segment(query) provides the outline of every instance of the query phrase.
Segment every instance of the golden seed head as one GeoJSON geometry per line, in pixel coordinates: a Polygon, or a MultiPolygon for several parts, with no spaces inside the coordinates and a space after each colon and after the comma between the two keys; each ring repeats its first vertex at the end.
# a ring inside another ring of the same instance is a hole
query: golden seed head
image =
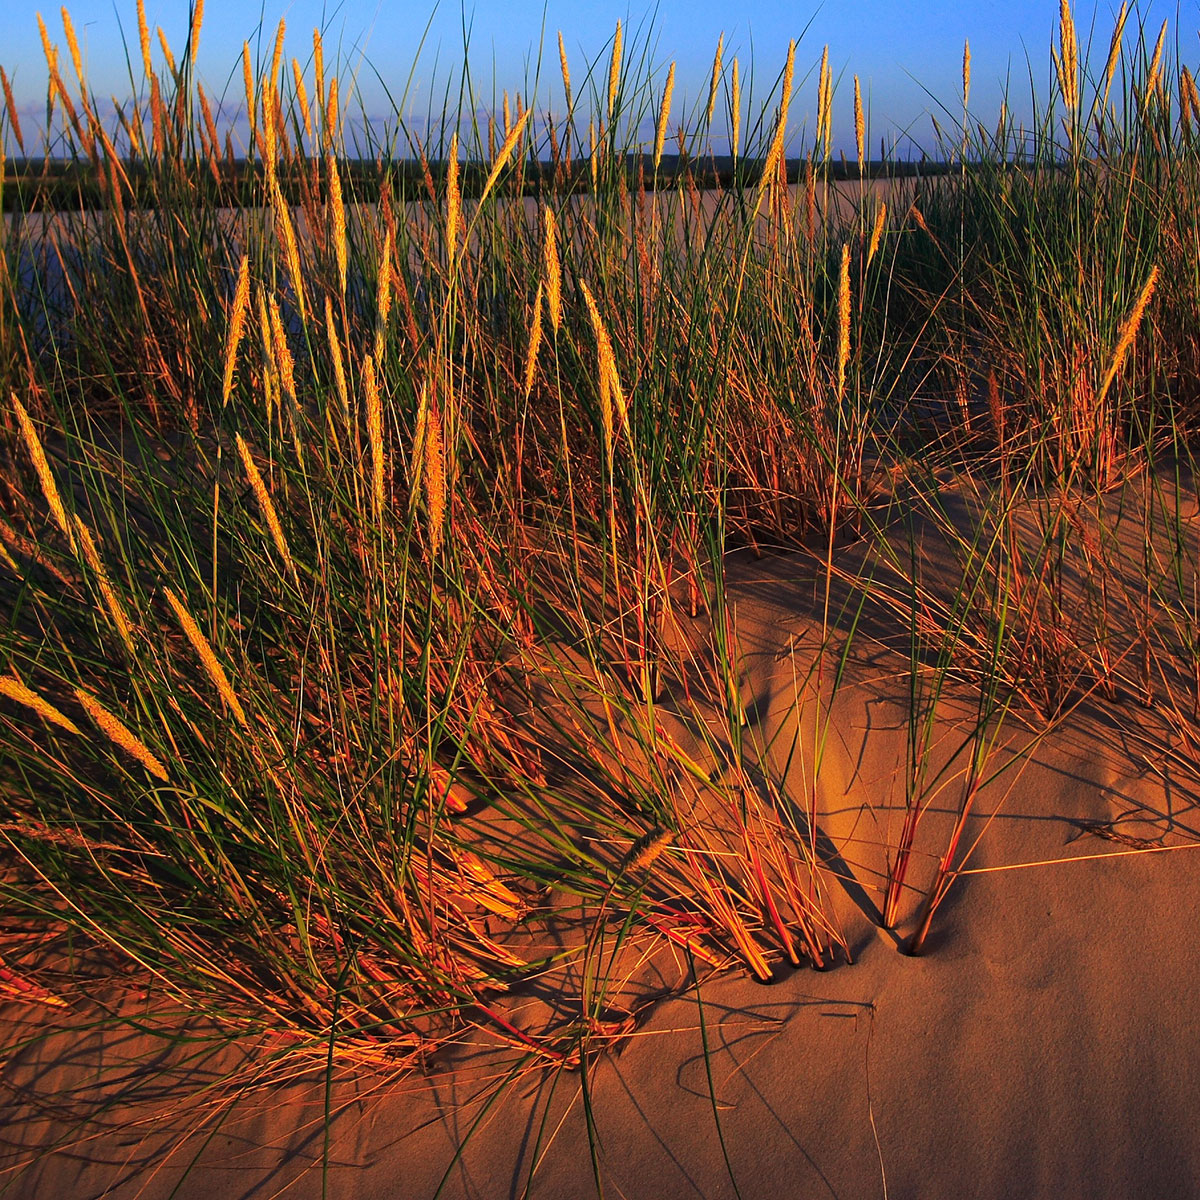
{"type": "Polygon", "coordinates": [[[244,329],[249,299],[249,269],[248,256],[243,255],[240,265],[232,305],[225,351],[223,375],[223,404],[227,403],[231,395],[237,352],[244,329]]]}
{"type": "Polygon", "coordinates": [[[545,230],[543,260],[547,299],[552,327],[556,333],[560,330],[561,318],[561,268],[557,245],[555,217],[550,207],[543,209],[545,230]]]}
{"type": "Polygon", "coordinates": [[[790,103],[794,70],[796,45],[794,39],[789,42],[783,75],[780,112],[782,120],[785,124],[790,103]]]}
{"type": "Polygon", "coordinates": [[[756,196],[756,209],[760,207],[764,196],[776,177],[783,158],[783,151],[786,128],[786,117],[782,108],[776,120],[775,132],[761,173],[756,196]]]}
{"type": "Polygon", "coordinates": [[[714,57],[711,74],[709,95],[706,108],[706,123],[711,126],[714,114],[717,94],[722,66],[724,32],[719,35],[718,42],[714,57]]]}
{"type": "Polygon", "coordinates": [[[840,400],[844,393],[846,369],[849,359],[850,312],[849,245],[844,243],[842,251],[839,279],[838,304],[837,373],[837,393],[840,400]]]}
{"type": "Polygon", "coordinates": [[[260,511],[265,519],[277,550],[291,574],[298,580],[298,576],[273,502],[260,473],[242,437],[239,433],[236,437],[236,447],[248,479],[254,492],[260,511]]]}
{"type": "Polygon", "coordinates": [[[658,169],[664,148],[675,78],[675,71],[676,63],[672,61],[669,68],[657,125],[656,132],[654,155],[654,169],[658,169]]]}
{"type": "Polygon", "coordinates": [[[597,342],[599,389],[606,456],[611,468],[615,437],[614,404],[620,423],[624,424],[627,419],[627,410],[611,341],[595,300],[586,284],[581,281],[580,287],[597,342]]]}
{"type": "Polygon", "coordinates": [[[1181,72],[1180,83],[1181,94],[1186,91],[1187,97],[1187,105],[1191,121],[1200,122],[1200,96],[1195,81],[1188,68],[1184,67],[1181,72]]]}
{"type": "Polygon", "coordinates": [[[196,61],[200,34],[203,19],[204,5],[204,0],[194,0],[194,5],[191,26],[189,36],[190,56],[193,67],[196,61]]]}
{"type": "Polygon", "coordinates": [[[296,397],[294,363],[277,303],[273,294],[269,299],[269,315],[272,351],[276,366],[279,371],[282,385],[287,396],[294,401],[296,397]]]}
{"type": "Polygon", "coordinates": [[[202,84],[197,83],[197,90],[200,101],[202,116],[213,154],[219,153],[219,144],[218,135],[208,96],[202,84]]]}
{"type": "Polygon", "coordinates": [[[161,26],[157,26],[156,30],[161,49],[166,60],[169,70],[173,76],[177,73],[176,61],[165,34],[161,26]]]}
{"type": "Polygon", "coordinates": [[[740,134],[740,92],[739,63],[736,56],[732,64],[731,93],[731,152],[734,159],[738,157],[740,134]]]}
{"type": "Polygon", "coordinates": [[[1056,66],[1063,100],[1068,112],[1074,113],[1078,107],[1078,63],[1075,27],[1070,10],[1069,0],[1060,0],[1060,47],[1056,59],[1056,66]]]}
{"type": "Polygon", "coordinates": [[[964,47],[962,69],[962,94],[964,111],[968,106],[971,77],[971,58],[969,40],[964,40],[964,47]]]}
{"type": "Polygon", "coordinates": [[[84,86],[84,74],[81,56],[74,28],[67,8],[64,5],[61,9],[61,16],[65,34],[74,69],[82,89],[84,86]]]}
{"type": "Polygon", "coordinates": [[[1103,99],[1101,103],[1102,108],[1107,106],[1111,85],[1120,56],[1124,29],[1128,13],[1126,0],[1123,0],[1114,28],[1104,74],[1104,86],[1103,99]]]}
{"type": "Polygon", "coordinates": [[[157,75],[151,75],[152,144],[155,155],[161,157],[164,152],[166,119],[165,108],[162,101],[159,80],[157,75]]]}
{"type": "Polygon", "coordinates": [[[382,516],[385,501],[384,488],[385,471],[382,426],[382,404],[376,376],[374,357],[368,353],[363,363],[363,388],[365,397],[368,438],[371,452],[372,474],[372,494],[375,517],[378,521],[382,516]]]}
{"type": "Polygon", "coordinates": [[[77,736],[81,736],[81,732],[77,726],[54,706],[13,676],[0,677],[0,694],[32,710],[48,722],[56,725],[77,736]]]}
{"type": "Polygon", "coordinates": [[[137,18],[139,38],[139,42],[142,58],[145,77],[147,79],[153,74],[151,56],[150,38],[146,16],[144,0],[137,0],[137,18]]]}
{"type": "Polygon", "coordinates": [[[1144,98],[1144,104],[1148,106],[1158,87],[1165,39],[1168,29],[1168,21],[1164,20],[1158,36],[1147,75],[1144,98]]]}
{"type": "Polygon", "coordinates": [[[452,133],[447,170],[447,209],[446,232],[447,254],[449,269],[453,269],[457,250],[461,203],[458,179],[459,175],[457,131],[452,133]]]}
{"type": "Polygon", "coordinates": [[[323,103],[324,91],[324,70],[323,43],[320,30],[314,27],[313,34],[313,46],[315,101],[319,108],[323,103]]]}
{"type": "Polygon", "coordinates": [[[298,246],[289,212],[277,179],[273,179],[272,196],[275,212],[276,235],[284,250],[285,262],[296,305],[302,320],[306,319],[305,291],[298,246]]]}
{"type": "Polygon", "coordinates": [[[422,396],[422,409],[419,420],[420,446],[431,558],[436,556],[441,544],[445,519],[446,497],[445,452],[441,419],[436,403],[430,403],[423,391],[422,396]]]}
{"type": "Polygon", "coordinates": [[[868,249],[867,262],[868,267],[878,250],[885,225],[887,210],[886,202],[881,202],[876,217],[868,249]]]}
{"type": "Polygon", "coordinates": [[[336,141],[340,117],[340,112],[338,96],[338,80],[336,75],[330,77],[325,113],[324,135],[326,147],[331,148],[336,141]]]}
{"type": "Polygon", "coordinates": [[[861,172],[865,154],[865,122],[861,94],[859,77],[854,75],[854,114],[857,160],[861,172]]]}
{"type": "Polygon", "coordinates": [[[542,319],[543,285],[539,280],[535,295],[524,374],[524,395],[527,400],[531,393],[536,370],[537,358],[542,336],[542,319]]]}
{"type": "Polygon", "coordinates": [[[558,31],[558,45],[560,60],[560,67],[568,113],[572,110],[572,93],[569,67],[562,32],[558,31]]]}
{"type": "Polygon", "coordinates": [[[327,336],[334,373],[335,385],[341,406],[344,419],[349,421],[349,407],[348,392],[340,343],[336,329],[331,299],[326,295],[326,324],[327,336]]]}
{"type": "Polygon", "coordinates": [[[389,317],[392,300],[392,234],[390,229],[386,229],[378,268],[377,313],[379,328],[385,328],[389,317]]]}
{"type": "Polygon", "coordinates": [[[530,117],[532,110],[525,110],[508,133],[497,155],[481,192],[479,202],[481,206],[492,189],[499,175],[509,160],[518,141],[521,136],[530,117]]]}
{"type": "Polygon", "coordinates": [[[74,549],[74,538],[73,531],[39,437],[27,412],[14,392],[11,396],[23,437],[49,509],[60,529],[74,549]]]}
{"type": "Polygon", "coordinates": [[[297,58],[293,57],[292,61],[293,77],[296,97],[301,109],[301,113],[306,135],[311,140],[313,136],[313,129],[310,108],[301,68],[297,58]]]}
{"type": "Polygon", "coordinates": [[[164,593],[180,627],[198,655],[205,670],[224,702],[242,727],[248,728],[249,724],[244,710],[210,644],[180,599],[172,589],[165,588],[164,593]]]}
{"type": "Polygon", "coordinates": [[[829,48],[826,44],[823,53],[819,78],[818,121],[817,140],[822,145],[826,159],[830,156],[832,143],[832,78],[829,60],[829,48]]]}
{"type": "Polygon", "coordinates": [[[1157,284],[1159,269],[1156,264],[1152,269],[1134,305],[1125,321],[1120,326],[1117,346],[1108,369],[1097,394],[1095,403],[1098,407],[1104,400],[1140,327],[1147,307],[1157,284]]]}
{"type": "Polygon", "coordinates": [[[278,86],[286,26],[285,20],[281,18],[278,24],[275,38],[269,82],[273,89],[278,86]]]}
{"type": "Polygon", "coordinates": [[[618,19],[614,36],[610,65],[607,108],[609,120],[611,122],[615,109],[620,80],[621,59],[622,51],[622,28],[621,23],[618,19]]]}
{"type": "Polygon", "coordinates": [[[243,54],[242,59],[245,96],[247,115],[250,124],[252,136],[256,128],[256,111],[255,86],[249,45],[247,40],[243,45],[243,54]]]}
{"type": "Polygon", "coordinates": [[[627,854],[622,869],[624,873],[642,872],[649,868],[654,862],[672,843],[673,835],[670,830],[660,829],[650,831],[636,840],[627,854]]]}
{"type": "Polygon", "coordinates": [[[165,767],[140,739],[84,689],[75,687],[74,694],[98,728],[113,744],[140,762],[150,774],[163,781],[167,781],[169,777],[165,767]]]}
{"type": "Polygon", "coordinates": [[[335,156],[330,152],[327,157],[327,167],[329,178],[329,205],[333,231],[333,242],[339,282],[339,295],[344,296],[347,288],[348,254],[345,213],[339,172],[335,156]]]}
{"type": "Polygon", "coordinates": [[[81,519],[75,514],[74,523],[79,544],[84,558],[94,575],[106,608],[127,650],[131,656],[135,655],[135,650],[131,627],[121,603],[112,585],[109,577],[100,559],[90,531],[81,519]]]}
{"type": "Polygon", "coordinates": [[[25,149],[17,107],[13,95],[9,79],[3,68],[0,66],[0,86],[2,84],[9,121],[20,150],[24,155],[25,149]]]}

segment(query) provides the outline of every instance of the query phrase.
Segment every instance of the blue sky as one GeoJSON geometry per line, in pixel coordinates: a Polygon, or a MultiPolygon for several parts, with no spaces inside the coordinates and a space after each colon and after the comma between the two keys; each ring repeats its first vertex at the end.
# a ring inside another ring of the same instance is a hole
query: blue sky
{"type": "MultiPolygon", "coordinates": [[[[655,7],[549,0],[544,5],[513,0],[467,0],[465,20],[471,25],[470,70],[487,104],[493,87],[526,90],[544,36],[540,109],[559,105],[556,34],[561,29],[577,83],[589,62],[605,55],[618,17],[625,23],[627,44],[647,53],[649,65],[661,82],[669,60],[677,60],[676,104],[705,94],[717,37],[725,33],[726,60],[737,54],[744,74],[751,61],[760,94],[778,75],[790,37],[799,39],[793,121],[812,125],[816,94],[816,67],[826,43],[839,84],[835,106],[836,143],[852,145],[852,74],[859,74],[871,113],[873,135],[909,129],[920,141],[931,138],[927,110],[958,106],[963,39],[971,40],[973,112],[988,124],[994,121],[1006,75],[1011,72],[1014,108],[1028,92],[1028,63],[1043,94],[1049,75],[1049,49],[1058,25],[1058,0],[1014,0],[1010,3],[828,1],[822,6],[761,0],[663,0],[655,7]]],[[[387,117],[391,109],[377,75],[398,98],[412,73],[411,110],[442,109],[440,91],[462,62],[464,7],[456,0],[439,5],[364,0],[207,0],[198,61],[198,74],[210,92],[241,98],[239,54],[244,39],[268,56],[278,18],[287,19],[287,54],[308,62],[313,26],[324,27],[327,59],[338,45],[348,68],[356,68],[360,98],[368,114],[387,117]]],[[[95,94],[123,99],[131,93],[121,33],[138,59],[135,0],[78,0],[69,5],[95,94]]],[[[8,0],[0,58],[13,82],[27,134],[43,113],[46,75],[35,15],[38,9],[22,0],[8,0]]],[[[1142,0],[1127,28],[1127,41],[1135,37],[1139,17],[1152,43],[1165,17],[1187,63],[1200,60],[1200,0],[1142,0]]],[[[1104,61],[1117,3],[1075,3],[1074,7],[1081,46],[1095,22],[1095,58],[1104,61]]],[[[182,52],[188,25],[187,0],[145,0],[149,24],[162,26],[177,55],[182,52]]],[[[58,7],[41,8],[68,79],[71,71],[58,7]]]]}

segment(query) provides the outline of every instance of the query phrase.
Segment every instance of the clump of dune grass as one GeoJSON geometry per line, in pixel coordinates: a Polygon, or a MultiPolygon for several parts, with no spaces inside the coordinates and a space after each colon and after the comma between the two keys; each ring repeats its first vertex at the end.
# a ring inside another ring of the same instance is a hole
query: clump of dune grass
{"type": "MultiPolygon", "coordinates": [[[[581,1064],[618,1021],[627,959],[655,953],[688,972],[735,967],[766,983],[782,970],[847,960],[813,796],[790,796],[751,727],[725,573],[730,551],[794,553],[814,583],[822,642],[805,682],[825,704],[841,685],[861,612],[880,604],[896,621],[908,667],[909,752],[877,892],[882,923],[916,922],[916,949],[954,882],[1005,725],[1046,729],[1074,707],[1136,695],[1191,731],[1200,703],[1196,569],[1179,537],[1166,561],[1154,549],[1171,530],[1168,464],[1178,501],[1195,427],[1197,100],[1193,74],[1121,17],[1101,77],[1088,76],[1065,4],[1052,88],[1026,132],[975,118],[966,50],[960,113],[936,153],[950,168],[929,179],[865,161],[869,117],[854,79],[856,180],[835,180],[830,52],[820,55],[813,139],[791,122],[797,46],[765,84],[718,45],[709,87],[689,112],[674,111],[674,64],[652,71],[616,30],[605,57],[575,73],[558,39],[566,111],[546,118],[544,98],[517,93],[486,120],[451,109],[421,138],[402,120],[347,143],[349,79],[315,35],[311,60],[286,62],[282,22],[267,60],[242,57],[247,144],[197,78],[198,6],[184,53],[155,58],[139,7],[140,80],[109,120],[82,76],[68,85],[43,26],[51,78],[43,166],[5,180],[5,198],[24,210],[46,195],[54,158],[71,160],[78,203],[7,227],[0,311],[2,405],[0,727],[6,910],[85,937],[232,1029],[269,1029],[315,1057],[339,1051],[414,1065],[479,1029],[529,1063],[581,1064]],[[940,699],[966,686],[976,700],[955,764],[962,788],[948,844],[925,845],[920,820],[948,778],[929,766],[940,699]],[[1138,587],[1097,521],[1111,498],[1143,476],[1138,587]],[[955,571],[948,598],[922,571],[916,518],[942,536],[955,571]],[[559,980],[557,1010],[523,1024],[521,990],[542,976],[559,980]],[[978,500],[968,529],[941,502],[948,476],[978,500]],[[717,180],[712,149],[726,121],[733,154],[717,180]],[[852,543],[870,566],[851,578],[840,563],[852,543]]],[[[6,75],[6,132],[25,150],[6,75]]]]}

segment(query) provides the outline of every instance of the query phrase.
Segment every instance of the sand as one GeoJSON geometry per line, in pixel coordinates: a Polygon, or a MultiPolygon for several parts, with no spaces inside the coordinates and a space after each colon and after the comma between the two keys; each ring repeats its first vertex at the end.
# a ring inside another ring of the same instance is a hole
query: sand
{"type": "MultiPolygon", "coordinates": [[[[810,744],[814,722],[828,715],[832,735],[817,781],[819,821],[841,864],[827,879],[853,961],[824,970],[780,968],[766,986],[733,965],[644,1008],[626,1039],[589,1063],[590,1137],[580,1070],[528,1067],[498,1091],[514,1055],[484,1038],[435,1059],[423,1075],[338,1058],[330,1087],[318,1062],[280,1078],[276,1043],[210,1044],[206,1028],[179,1022],[197,1041],[171,1046],[123,1023],[87,1028],[111,1008],[102,989],[66,1010],[12,1001],[5,1006],[0,1196],[78,1198],[421,1197],[594,1197],[681,1197],[1139,1197],[1193,1197],[1200,1174],[1200,1056],[1195,1037],[1200,958],[1192,943],[1200,838],[1195,763],[1157,714],[1129,697],[1075,707],[1047,737],[1033,722],[1008,721],[989,764],[1008,767],[982,791],[966,841],[984,833],[917,958],[876,922],[884,844],[897,830],[906,758],[905,663],[888,637],[886,608],[873,613],[833,705],[795,687],[795,662],[820,617],[821,597],[801,556],[739,557],[730,570],[751,732],[765,765],[797,796],[811,784],[811,758],[779,747],[810,744]]],[[[969,698],[951,688],[939,710],[930,761],[950,765],[919,826],[914,881],[923,886],[944,843],[962,778],[953,753],[962,740],[969,698]]],[[[684,962],[658,960],[655,976],[671,984],[687,976],[684,962]]],[[[901,935],[911,929],[920,895],[910,890],[902,905],[901,935]]],[[[143,1002],[125,992],[125,1012],[143,1002]]]]}

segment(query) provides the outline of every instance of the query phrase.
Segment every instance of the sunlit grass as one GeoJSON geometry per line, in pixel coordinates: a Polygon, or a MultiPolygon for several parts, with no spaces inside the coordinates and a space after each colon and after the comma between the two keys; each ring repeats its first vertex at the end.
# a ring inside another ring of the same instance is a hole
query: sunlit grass
{"type": "MultiPolygon", "coordinates": [[[[815,798],[772,770],[741,689],[741,651],[726,584],[730,550],[791,552],[814,587],[819,645],[793,657],[796,688],[830,712],[867,609],[889,613],[906,676],[909,736],[898,823],[882,826],[884,878],[869,880],[886,926],[915,922],[917,948],[964,861],[964,836],[1006,727],[1043,732],[1082,703],[1151,703],[1190,740],[1200,703],[1197,565],[1178,529],[1195,422],[1200,226],[1193,75],[1127,23],[1098,79],[1083,69],[1065,17],[1054,84],[1025,130],[971,112],[967,53],[960,127],[945,131],[937,176],[835,183],[828,58],[819,72],[816,139],[788,124],[796,49],[768,80],[717,52],[707,103],[673,114],[673,68],[651,73],[620,37],[574,81],[562,56],[565,113],[518,94],[484,124],[447,110],[438,129],[391,152],[347,145],[335,62],[285,63],[282,30],[270,64],[244,63],[250,144],[239,148],[218,124],[186,52],[156,73],[144,35],[138,95],[105,122],[84,79],[65,81],[49,41],[55,155],[71,157],[100,203],[7,225],[0,323],[5,468],[1,490],[4,907],[15,916],[83,934],[184,1003],[241,1029],[289,1032],[313,1054],[327,1044],[413,1063],[477,1027],[537,1062],[577,1063],[616,1026],[629,957],[674,954],[683,988],[688,964],[745,969],[753,978],[848,959],[815,798]],[[967,690],[975,707],[949,768],[929,768],[940,699],[967,690]],[[947,786],[961,792],[947,845],[921,843],[921,815],[947,786]],[[519,1025],[505,999],[546,978],[556,991],[540,1023],[519,1025]],[[727,120],[738,130],[727,176],[711,188],[708,146],[727,120]],[[942,539],[940,575],[925,568],[918,526],[942,539]],[[242,205],[220,206],[235,176],[242,205]],[[913,854],[935,865],[913,883],[913,854]]],[[[40,185],[28,170],[6,182],[21,209],[40,185]]],[[[819,774],[827,723],[805,757],[819,774]]],[[[855,85],[858,167],[866,121],[855,85]]],[[[26,147],[9,104],[8,141],[26,147]]]]}

